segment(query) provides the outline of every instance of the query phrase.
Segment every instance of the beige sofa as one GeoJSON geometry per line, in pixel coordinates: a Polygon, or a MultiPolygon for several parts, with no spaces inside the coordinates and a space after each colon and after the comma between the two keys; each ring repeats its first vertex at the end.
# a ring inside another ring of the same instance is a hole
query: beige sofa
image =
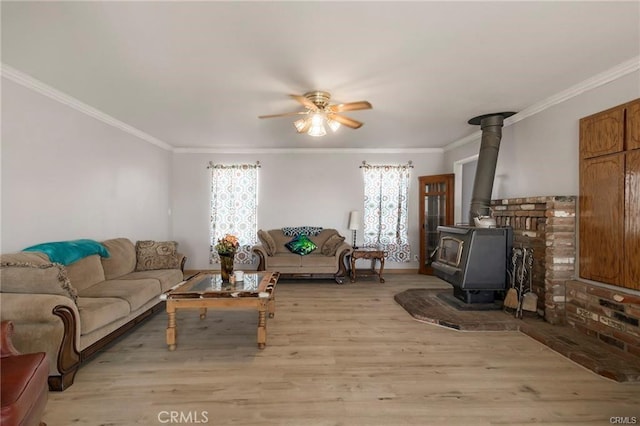
{"type": "Polygon", "coordinates": [[[274,229],[266,231],[262,230],[257,232],[261,243],[251,249],[259,257],[258,271],[269,270],[280,272],[280,276],[286,278],[331,278],[341,285],[347,276],[346,256],[351,253],[352,249],[351,245],[344,242],[344,238],[334,229],[323,229],[315,234],[309,232],[308,237],[318,247],[310,253],[303,255],[292,253],[285,245],[295,237],[291,233],[286,235],[283,229],[274,229]]]}
{"type": "Polygon", "coordinates": [[[15,347],[23,353],[47,352],[50,362],[49,385],[51,390],[64,390],[72,384],[79,365],[106,345],[142,321],[163,308],[159,295],[183,280],[184,256],[167,248],[176,246],[172,241],[164,244],[134,244],[127,238],[117,238],[101,242],[110,254],[108,258],[94,254],[65,266],[51,262],[46,254],[37,252],[24,252],[1,255],[0,266],[1,291],[0,295],[1,319],[13,321],[16,330],[13,339],[15,347]],[[158,256],[149,256],[150,250],[156,250],[158,256]]]}

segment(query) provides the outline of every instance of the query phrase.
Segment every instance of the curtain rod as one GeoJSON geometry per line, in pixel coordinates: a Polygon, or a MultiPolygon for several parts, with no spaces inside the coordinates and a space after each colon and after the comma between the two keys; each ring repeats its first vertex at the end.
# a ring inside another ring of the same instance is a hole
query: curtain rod
{"type": "Polygon", "coordinates": [[[212,168],[217,169],[238,168],[250,168],[254,167],[257,168],[261,168],[260,162],[256,161],[255,165],[253,164],[231,164],[227,165],[223,164],[214,164],[210,162],[206,169],[210,169],[212,168]]]}
{"type": "Polygon", "coordinates": [[[358,167],[360,168],[373,167],[404,167],[413,168],[412,162],[413,161],[409,160],[406,165],[373,165],[369,164],[365,161],[363,161],[361,166],[358,167]]]}

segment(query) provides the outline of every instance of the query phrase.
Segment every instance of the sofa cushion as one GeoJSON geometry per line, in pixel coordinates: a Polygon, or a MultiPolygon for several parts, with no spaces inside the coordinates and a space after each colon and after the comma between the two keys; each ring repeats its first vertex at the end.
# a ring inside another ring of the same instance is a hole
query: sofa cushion
{"type": "Polygon", "coordinates": [[[101,259],[105,277],[108,280],[133,272],[136,266],[136,253],[134,244],[128,238],[117,238],[104,241],[102,243],[110,253],[110,257],[101,259]]]}
{"type": "Polygon", "coordinates": [[[301,259],[309,256],[302,256],[290,252],[286,253],[280,253],[275,256],[269,257],[268,263],[268,267],[271,269],[276,270],[281,267],[299,267],[301,264],[301,259]]]}
{"type": "Polygon", "coordinates": [[[9,263],[0,263],[0,280],[2,292],[9,293],[36,293],[62,295],[70,298],[75,301],[77,297],[77,291],[72,285],[63,266],[59,264],[51,263],[40,265],[35,265],[28,263],[9,263]]]}
{"type": "Polygon", "coordinates": [[[86,335],[100,328],[127,316],[131,311],[129,303],[123,299],[103,297],[99,298],[83,297],[79,297],[78,302],[81,330],[81,335],[86,335]]]}
{"type": "Polygon", "coordinates": [[[339,233],[334,229],[328,228],[330,229],[325,229],[316,235],[311,235],[310,238],[318,247],[322,247],[329,238],[334,235],[339,235],[339,233]]]}
{"type": "Polygon", "coordinates": [[[336,233],[330,236],[324,243],[321,247],[321,253],[326,256],[335,256],[337,248],[344,242],[345,238],[336,233]]]}
{"type": "Polygon", "coordinates": [[[86,257],[73,263],[66,267],[68,277],[73,287],[79,291],[89,287],[97,283],[105,280],[104,270],[99,255],[91,255],[93,256],[86,257]]]}
{"type": "Polygon", "coordinates": [[[284,253],[290,254],[291,252],[286,248],[286,244],[291,240],[291,237],[285,235],[281,229],[274,229],[268,231],[275,243],[276,251],[275,249],[275,254],[284,253]]]}
{"type": "Polygon", "coordinates": [[[276,244],[272,236],[267,232],[263,230],[258,230],[258,237],[263,245],[268,256],[273,256],[276,252],[276,244]]]}
{"type": "Polygon", "coordinates": [[[286,246],[292,253],[298,254],[303,256],[309,254],[317,248],[317,245],[312,241],[309,238],[306,234],[300,234],[287,243],[286,246]]]}
{"type": "Polygon", "coordinates": [[[136,246],[136,271],[140,271],[164,269],[177,269],[180,265],[179,259],[177,253],[177,243],[174,241],[168,241],[158,242],[149,240],[137,241],[136,246]]]}
{"type": "Polygon", "coordinates": [[[118,278],[120,280],[127,280],[148,279],[148,278],[157,279],[160,283],[162,293],[167,290],[184,279],[182,271],[179,269],[165,269],[161,270],[138,271],[127,274],[118,278]]]}
{"type": "Polygon", "coordinates": [[[301,267],[331,267],[336,268],[336,256],[327,256],[320,254],[316,254],[314,253],[307,256],[301,257],[301,267]]]}
{"type": "Polygon", "coordinates": [[[130,311],[134,311],[150,300],[158,297],[161,292],[160,282],[156,279],[148,278],[147,279],[129,280],[120,280],[120,279],[104,281],[78,292],[79,297],[84,298],[118,298],[128,302],[130,311]]]}

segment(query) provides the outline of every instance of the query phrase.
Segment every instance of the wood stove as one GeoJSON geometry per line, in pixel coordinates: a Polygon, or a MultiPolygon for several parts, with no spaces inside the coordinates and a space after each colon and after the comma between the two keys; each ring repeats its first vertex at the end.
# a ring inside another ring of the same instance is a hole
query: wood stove
{"type": "Polygon", "coordinates": [[[512,250],[513,238],[512,228],[487,228],[438,226],[439,235],[439,246],[432,264],[435,275],[453,285],[455,297],[466,303],[491,303],[506,290],[508,279],[508,257],[512,250]]]}

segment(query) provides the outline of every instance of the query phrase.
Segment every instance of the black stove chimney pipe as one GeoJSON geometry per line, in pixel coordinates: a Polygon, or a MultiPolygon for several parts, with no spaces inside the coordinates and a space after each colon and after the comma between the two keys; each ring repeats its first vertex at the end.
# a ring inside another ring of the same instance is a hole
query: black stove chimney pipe
{"type": "Polygon", "coordinates": [[[473,225],[475,218],[482,216],[490,216],[490,205],[494,179],[498,155],[502,133],[503,122],[505,118],[512,116],[516,112],[501,112],[478,116],[473,118],[468,121],[469,124],[481,126],[482,136],[473,190],[469,216],[470,224],[473,225]]]}

